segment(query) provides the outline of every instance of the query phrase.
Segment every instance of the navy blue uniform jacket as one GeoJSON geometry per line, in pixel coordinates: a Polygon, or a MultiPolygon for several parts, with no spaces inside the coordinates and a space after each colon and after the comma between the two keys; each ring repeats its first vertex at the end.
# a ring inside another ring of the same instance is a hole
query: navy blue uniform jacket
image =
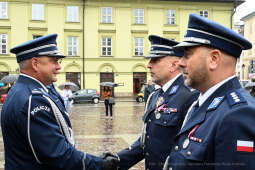
{"type": "Polygon", "coordinates": [[[49,90],[50,96],[39,82],[25,76],[20,75],[17,81],[9,92],[2,109],[1,116],[1,123],[5,155],[5,170],[82,170],[86,168],[86,170],[100,170],[102,166],[102,159],[77,150],[74,146],[67,141],[65,136],[61,132],[62,130],[53,114],[51,106],[43,95],[51,98],[60,110],[69,128],[71,128],[70,120],[64,109],[62,99],[53,87],[49,90]],[[32,95],[31,104],[29,106],[29,97],[32,95]],[[41,93],[32,94],[35,90],[41,92],[41,93]],[[29,114],[30,119],[27,118],[29,114]]]}
{"type": "Polygon", "coordinates": [[[255,169],[255,154],[254,150],[255,130],[255,100],[247,91],[242,88],[237,78],[235,77],[222,85],[206,100],[192,116],[178,134],[175,141],[176,145],[172,150],[169,158],[167,170],[211,170],[251,170],[255,169]],[[196,125],[199,125],[193,136],[201,141],[199,142],[191,140],[188,146],[184,144],[184,140],[187,139],[188,135],[196,125]]]}
{"type": "Polygon", "coordinates": [[[146,129],[146,133],[144,134],[128,148],[121,151],[117,154],[120,158],[120,166],[121,170],[127,169],[134,165],[143,159],[145,159],[145,163],[146,169],[155,170],[159,170],[163,167],[165,160],[167,156],[170,152],[170,150],[173,145],[173,139],[180,129],[185,116],[187,111],[189,107],[197,97],[198,93],[194,91],[192,93],[189,88],[184,85],[184,80],[183,76],[179,76],[164,94],[165,104],[167,105],[164,107],[169,109],[162,113],[159,119],[155,119],[155,114],[156,104],[158,97],[159,90],[154,93],[151,99],[148,104],[148,108],[143,117],[144,124],[147,124],[146,129]],[[144,136],[144,144],[142,141],[142,136],[144,136]]]}

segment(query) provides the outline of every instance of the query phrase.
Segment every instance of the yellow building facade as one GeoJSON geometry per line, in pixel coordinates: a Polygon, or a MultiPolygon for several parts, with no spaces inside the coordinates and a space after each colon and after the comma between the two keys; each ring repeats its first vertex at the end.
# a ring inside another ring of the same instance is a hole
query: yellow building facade
{"type": "MultiPolygon", "coordinates": [[[[255,79],[255,48],[253,47],[252,49],[244,51],[243,54],[242,63],[242,67],[243,75],[242,75],[244,80],[250,79],[255,79]]],[[[253,12],[242,18],[243,22],[244,20],[244,37],[249,40],[252,44],[255,44],[255,12],[253,12]]]]}
{"type": "Polygon", "coordinates": [[[75,82],[82,88],[96,88],[99,92],[100,88],[100,82],[107,81],[113,81],[120,85],[114,90],[115,96],[131,96],[140,90],[141,83],[148,81],[150,77],[149,71],[146,66],[149,61],[143,58],[147,55],[150,48],[150,44],[148,40],[148,35],[154,34],[181,41],[187,29],[188,17],[190,13],[196,13],[229,27],[232,25],[232,17],[234,6],[233,1],[214,1],[210,2],[204,1],[199,2],[183,1],[137,0],[122,1],[116,0],[43,0],[6,0],[0,2],[0,75],[11,74],[18,74],[18,67],[15,56],[9,52],[10,48],[23,42],[34,38],[52,33],[57,33],[58,37],[57,41],[59,49],[67,56],[62,62],[62,70],[58,77],[57,85],[67,80],[75,82]]]}

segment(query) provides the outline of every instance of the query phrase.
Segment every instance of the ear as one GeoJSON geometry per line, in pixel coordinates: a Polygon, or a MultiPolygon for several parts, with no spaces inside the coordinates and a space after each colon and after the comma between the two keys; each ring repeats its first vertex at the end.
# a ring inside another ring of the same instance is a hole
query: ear
{"type": "Polygon", "coordinates": [[[222,59],[222,54],[220,50],[216,49],[212,49],[209,53],[210,57],[208,57],[209,59],[209,68],[210,70],[214,70],[219,67],[221,59],[222,59]]]}
{"type": "Polygon", "coordinates": [[[173,72],[174,72],[179,69],[179,59],[174,59],[171,64],[171,66],[170,71],[173,72]]]}
{"type": "Polygon", "coordinates": [[[31,63],[32,69],[36,72],[37,72],[39,68],[38,69],[39,60],[38,59],[34,57],[34,58],[31,59],[31,63]]]}

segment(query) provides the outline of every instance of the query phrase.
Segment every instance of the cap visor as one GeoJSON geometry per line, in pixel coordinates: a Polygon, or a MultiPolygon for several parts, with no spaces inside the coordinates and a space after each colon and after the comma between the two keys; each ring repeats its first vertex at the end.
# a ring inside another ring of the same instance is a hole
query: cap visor
{"type": "Polygon", "coordinates": [[[175,50],[179,51],[184,50],[185,47],[189,47],[201,45],[200,43],[190,42],[186,42],[184,41],[178,44],[179,45],[174,46],[174,50],[175,50]]]}

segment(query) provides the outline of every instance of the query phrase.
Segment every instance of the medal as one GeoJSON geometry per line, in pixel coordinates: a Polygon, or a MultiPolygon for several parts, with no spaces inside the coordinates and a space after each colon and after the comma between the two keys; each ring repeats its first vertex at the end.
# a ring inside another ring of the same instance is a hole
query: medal
{"type": "Polygon", "coordinates": [[[159,112],[155,114],[157,115],[156,116],[155,115],[156,119],[160,119],[161,115],[159,112]]]}
{"type": "Polygon", "coordinates": [[[183,149],[186,149],[188,146],[190,142],[189,139],[190,138],[186,138],[183,143],[183,149]]]}

